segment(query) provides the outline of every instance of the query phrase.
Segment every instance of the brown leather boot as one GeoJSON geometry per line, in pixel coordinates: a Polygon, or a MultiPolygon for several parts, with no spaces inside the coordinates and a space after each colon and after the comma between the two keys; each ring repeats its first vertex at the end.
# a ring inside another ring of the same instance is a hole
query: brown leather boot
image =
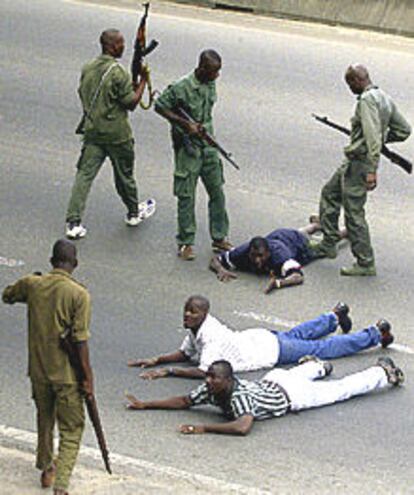
{"type": "Polygon", "coordinates": [[[62,489],[54,489],[54,495],[68,495],[70,494],[66,491],[62,489]]]}
{"type": "Polygon", "coordinates": [[[50,466],[50,467],[42,472],[40,480],[42,489],[43,488],[49,488],[53,485],[55,478],[56,471],[56,467],[54,463],[50,466]]]}

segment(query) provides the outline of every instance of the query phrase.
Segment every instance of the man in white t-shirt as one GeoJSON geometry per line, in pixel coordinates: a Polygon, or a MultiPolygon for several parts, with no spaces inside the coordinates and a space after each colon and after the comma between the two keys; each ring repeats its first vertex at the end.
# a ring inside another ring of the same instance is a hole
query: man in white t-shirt
{"type": "Polygon", "coordinates": [[[249,329],[239,332],[230,329],[209,313],[210,305],[208,299],[197,295],[189,298],[184,306],[183,326],[189,331],[179,350],[172,353],[146,359],[129,361],[128,366],[145,368],[161,364],[187,362],[195,362],[198,366],[182,368],[174,367],[166,367],[141,374],[143,379],[152,379],[170,376],[190,378],[204,378],[208,367],[215,361],[224,359],[230,362],[235,372],[249,371],[273,367],[279,364],[287,364],[296,363],[301,358],[307,355],[313,355],[323,359],[331,359],[349,355],[379,344],[386,348],[393,340],[390,324],[385,320],[379,320],[377,324],[355,333],[349,334],[352,324],[349,314],[349,307],[343,303],[338,303],[333,310],[314,319],[300,324],[287,332],[281,332],[260,328],[249,329]],[[335,331],[339,324],[344,334],[322,339],[321,338],[335,331]]]}

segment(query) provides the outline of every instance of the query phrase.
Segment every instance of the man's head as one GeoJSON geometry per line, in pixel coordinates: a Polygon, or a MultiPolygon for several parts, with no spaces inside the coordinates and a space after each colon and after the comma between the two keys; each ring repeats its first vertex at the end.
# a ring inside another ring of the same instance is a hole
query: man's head
{"type": "Polygon", "coordinates": [[[351,91],[355,94],[360,94],[364,91],[366,87],[372,84],[370,78],[368,71],[366,67],[360,64],[354,64],[349,66],[345,74],[345,80],[351,91]]]}
{"type": "Polygon", "coordinates": [[[204,321],[209,311],[210,305],[208,299],[202,296],[198,295],[194,295],[189,298],[186,302],[184,308],[183,323],[184,327],[189,329],[196,333],[204,321]]]}
{"type": "Polygon", "coordinates": [[[258,272],[262,272],[266,271],[265,268],[269,260],[270,256],[270,252],[269,245],[266,239],[262,237],[255,237],[249,242],[248,256],[250,261],[254,266],[258,272]]]}
{"type": "Polygon", "coordinates": [[[219,360],[212,363],[209,367],[206,373],[205,381],[210,394],[217,397],[218,396],[223,397],[227,396],[232,392],[234,380],[233,370],[231,365],[228,361],[224,360],[219,360]]]}
{"type": "Polygon", "coordinates": [[[61,239],[56,241],[53,247],[52,254],[50,261],[53,267],[56,268],[62,269],[70,273],[78,266],[76,247],[73,242],[66,239],[61,239]]]}
{"type": "Polygon", "coordinates": [[[125,41],[123,36],[119,30],[115,29],[107,29],[101,33],[100,39],[100,43],[102,48],[102,53],[110,55],[116,58],[121,58],[125,48],[125,41]]]}
{"type": "Polygon", "coordinates": [[[215,51],[210,49],[202,51],[199,57],[198,66],[196,69],[196,76],[199,81],[203,83],[211,82],[218,78],[221,68],[222,64],[220,55],[215,51]]]}

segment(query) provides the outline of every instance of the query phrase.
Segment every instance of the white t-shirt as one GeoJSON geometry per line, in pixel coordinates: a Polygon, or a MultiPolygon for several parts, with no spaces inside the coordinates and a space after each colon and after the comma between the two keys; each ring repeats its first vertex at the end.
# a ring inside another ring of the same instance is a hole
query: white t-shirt
{"type": "Polygon", "coordinates": [[[269,330],[262,328],[249,329],[239,332],[231,330],[214,317],[208,314],[195,337],[190,330],[179,349],[190,358],[199,362],[199,368],[204,371],[216,360],[224,359],[230,362],[235,372],[248,371],[273,367],[277,363],[279,355],[279,343],[277,337],[269,330]]]}

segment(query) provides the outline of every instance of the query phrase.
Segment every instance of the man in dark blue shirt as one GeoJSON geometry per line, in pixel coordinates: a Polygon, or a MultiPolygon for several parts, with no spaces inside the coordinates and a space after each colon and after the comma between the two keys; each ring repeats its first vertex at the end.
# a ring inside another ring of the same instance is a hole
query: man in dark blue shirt
{"type": "MultiPolygon", "coordinates": [[[[320,230],[320,225],[317,217],[311,217],[311,224],[299,230],[286,228],[276,229],[264,237],[254,237],[250,241],[240,245],[213,258],[210,263],[210,269],[215,272],[219,281],[227,281],[238,277],[230,270],[238,270],[251,272],[259,274],[270,274],[270,281],[264,293],[270,293],[272,290],[303,283],[304,278],[302,268],[313,259],[312,252],[309,246],[311,235],[320,230]]],[[[340,234],[341,238],[347,237],[344,229],[340,234]]]]}

